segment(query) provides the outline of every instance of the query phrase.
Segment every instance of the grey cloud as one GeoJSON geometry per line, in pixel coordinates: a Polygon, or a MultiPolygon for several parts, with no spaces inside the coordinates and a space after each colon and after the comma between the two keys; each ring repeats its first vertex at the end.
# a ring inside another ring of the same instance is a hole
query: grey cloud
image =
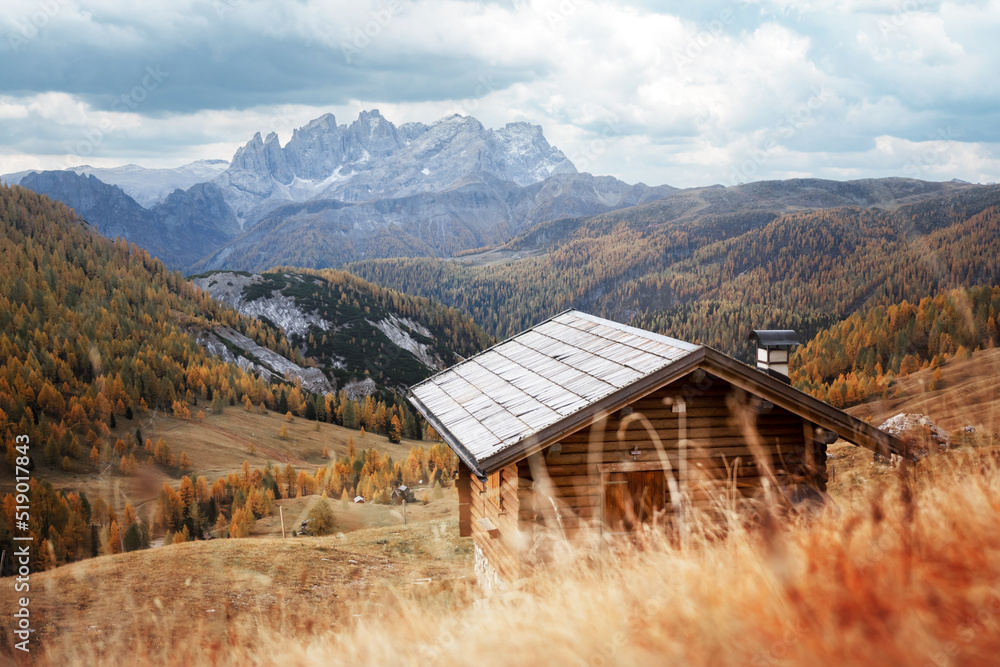
{"type": "MultiPolygon", "coordinates": [[[[495,89],[533,80],[544,74],[538,63],[525,67],[499,66],[469,54],[439,53],[411,44],[397,44],[389,30],[366,41],[352,39],[350,30],[341,28],[342,39],[333,38],[323,43],[263,28],[252,30],[237,22],[228,23],[205,17],[206,22],[192,22],[190,35],[167,30],[162,34],[143,34],[124,43],[111,40],[94,45],[99,27],[90,24],[74,37],[68,27],[53,24],[13,52],[7,42],[0,46],[4,59],[16,66],[0,68],[0,94],[26,95],[57,90],[76,95],[98,109],[116,109],[116,100],[141,84],[149,66],[169,74],[164,84],[142,101],[141,113],[189,113],[202,109],[238,109],[275,104],[337,105],[351,99],[376,99],[389,103],[466,98],[475,96],[485,80],[495,89]]],[[[133,36],[137,29],[123,31],[133,36]]]]}

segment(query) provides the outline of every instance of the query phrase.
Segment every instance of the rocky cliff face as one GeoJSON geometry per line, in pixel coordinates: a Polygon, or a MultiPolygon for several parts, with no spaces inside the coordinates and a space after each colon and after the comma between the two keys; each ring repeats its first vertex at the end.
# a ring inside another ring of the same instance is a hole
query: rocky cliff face
{"type": "Polygon", "coordinates": [[[376,300],[373,293],[353,285],[336,285],[318,276],[289,272],[258,274],[222,271],[192,277],[192,282],[215,299],[233,307],[243,314],[281,328],[293,346],[319,363],[319,368],[301,368],[273,352],[259,350],[253,342],[233,331],[218,329],[204,333],[199,340],[211,351],[222,356],[229,354],[234,362],[253,365],[254,370],[281,378],[286,373],[324,391],[363,386],[373,391],[379,387],[402,389],[454,363],[458,358],[436,340],[436,333],[417,318],[396,312],[376,300]],[[241,355],[234,355],[233,349],[246,351],[241,355]]]}
{"type": "Polygon", "coordinates": [[[199,331],[196,335],[196,341],[211,355],[220,357],[225,361],[234,363],[244,370],[256,374],[267,382],[301,380],[302,389],[312,393],[323,394],[334,392],[334,387],[321,369],[301,367],[269,349],[260,346],[250,339],[229,327],[216,326],[209,330],[199,331]]]}
{"type": "Polygon", "coordinates": [[[498,130],[488,130],[472,117],[452,116],[428,126],[414,122],[398,128],[375,110],[363,112],[351,125],[339,125],[330,113],[294,131],[292,138],[283,149],[274,133],[262,140],[259,133],[237,151],[228,170],[215,179],[241,220],[252,220],[255,207],[268,202],[302,202],[318,198],[353,203],[401,197],[423,192],[441,192],[462,183],[490,179],[526,186],[543,180],[554,174],[576,173],[575,168],[562,152],[547,143],[539,126],[514,122],[498,130]]]}

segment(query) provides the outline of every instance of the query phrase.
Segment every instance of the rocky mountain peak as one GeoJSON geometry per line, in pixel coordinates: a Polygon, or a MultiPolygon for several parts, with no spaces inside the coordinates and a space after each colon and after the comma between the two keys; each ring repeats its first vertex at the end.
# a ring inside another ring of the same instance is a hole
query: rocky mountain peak
{"type": "Polygon", "coordinates": [[[318,131],[331,131],[337,129],[336,117],[331,113],[327,113],[311,121],[304,126],[293,131],[296,134],[300,133],[309,134],[318,131]]]}
{"type": "Polygon", "coordinates": [[[555,174],[575,174],[577,170],[570,160],[558,149],[550,145],[544,136],[541,126],[523,122],[512,122],[490,133],[495,144],[501,170],[500,177],[524,186],[541,181],[555,174]]]}
{"type": "Polygon", "coordinates": [[[230,190],[228,197],[240,215],[262,199],[277,197],[292,201],[302,201],[317,196],[345,201],[362,201],[372,196],[393,196],[438,188],[487,176],[523,186],[541,181],[556,173],[577,173],[575,168],[562,152],[547,143],[540,126],[524,122],[512,122],[496,130],[486,129],[476,118],[455,113],[428,126],[421,123],[407,123],[398,128],[376,109],[362,111],[350,125],[337,125],[334,115],[326,114],[297,129],[284,149],[273,132],[263,140],[259,132],[237,152],[227,173],[218,178],[219,185],[230,190]],[[430,179],[414,176],[433,172],[437,177],[430,179]]]}
{"type": "Polygon", "coordinates": [[[427,131],[428,126],[419,122],[408,122],[397,127],[397,131],[400,137],[407,145],[409,143],[427,131]]]}
{"type": "Polygon", "coordinates": [[[230,164],[229,170],[256,170],[259,166],[259,157],[263,148],[263,141],[260,132],[256,132],[250,140],[243,146],[237,149],[230,164]]]}
{"type": "Polygon", "coordinates": [[[396,127],[382,116],[378,110],[374,109],[370,111],[362,111],[358,119],[348,127],[344,137],[345,157],[350,161],[366,161],[370,159],[384,159],[390,156],[403,146],[404,142],[400,141],[396,127]]]}

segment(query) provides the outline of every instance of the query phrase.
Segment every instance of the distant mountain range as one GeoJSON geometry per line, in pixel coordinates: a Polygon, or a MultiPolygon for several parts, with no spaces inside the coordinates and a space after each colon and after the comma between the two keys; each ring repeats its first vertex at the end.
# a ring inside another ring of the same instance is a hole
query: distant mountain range
{"type": "Polygon", "coordinates": [[[147,170],[133,166],[110,169],[79,167],[70,170],[11,174],[0,178],[65,202],[107,236],[120,235],[147,248],[173,268],[185,270],[239,269],[262,270],[281,263],[314,268],[336,266],[360,258],[406,256],[441,256],[506,241],[531,224],[563,217],[592,215],[660,199],[677,191],[669,186],[630,185],[614,178],[578,173],[571,161],[545,139],[540,126],[512,122],[499,129],[487,129],[475,118],[453,115],[429,125],[410,122],[397,127],[375,110],[362,112],[350,125],[339,125],[329,113],[296,130],[283,148],[273,132],[263,139],[259,133],[237,151],[229,165],[218,161],[199,162],[174,170],[147,170]]]}
{"type": "Polygon", "coordinates": [[[222,191],[214,182],[198,183],[185,190],[176,190],[163,201],[147,209],[140,205],[119,186],[106,184],[93,175],[86,176],[70,171],[48,171],[28,174],[19,179],[21,186],[67,204],[108,238],[120,236],[144,248],[171,268],[184,270],[202,258],[210,250],[226,243],[241,232],[237,219],[226,202],[222,191]]]}
{"type": "Polygon", "coordinates": [[[459,308],[495,337],[502,339],[570,307],[719,349],[750,361],[753,350],[745,338],[752,328],[794,328],[805,338],[860,310],[920,300],[947,290],[1000,285],[1000,185],[971,185],[958,182],[932,183],[898,177],[844,182],[804,179],[685,190],[651,203],[594,216],[556,220],[534,225],[506,244],[448,260],[436,258],[369,259],[348,264],[344,269],[377,284],[459,308]]]}
{"type": "MultiPolygon", "coordinates": [[[[146,168],[131,164],[119,167],[105,168],[84,165],[64,170],[85,176],[95,175],[102,183],[118,186],[127,195],[135,200],[141,206],[148,208],[160,203],[176,190],[185,190],[196,184],[209,181],[227,169],[230,163],[224,160],[200,160],[175,168],[146,168]]],[[[23,177],[36,172],[29,170],[1,176],[0,180],[12,185],[21,184],[23,177]]]]}
{"type": "MultiPolygon", "coordinates": [[[[491,247],[492,253],[474,255],[476,263],[511,259],[511,253],[541,253],[545,247],[570,247],[573,239],[592,239],[621,227],[686,231],[691,241],[671,241],[667,256],[656,259],[655,266],[691,255],[699,246],[762,226],[782,215],[848,206],[888,210],[960,192],[977,193],[988,187],[959,182],[937,183],[899,178],[840,181],[801,179],[682,189],[626,183],[612,177],[580,173],[566,155],[547,141],[540,126],[513,122],[490,130],[473,117],[453,115],[431,124],[408,123],[397,126],[373,109],[342,125],[329,113],[297,129],[283,147],[276,134],[255,134],[230,161],[200,161],[175,169],[77,167],[71,170],[12,174],[1,178],[64,202],[108,237],[121,236],[147,249],[171,267],[192,274],[226,269],[260,272],[276,267],[331,268],[365,260],[402,257],[450,258],[491,247]]],[[[640,276],[645,269],[633,265],[622,278],[640,276]]],[[[663,301],[666,293],[651,295],[663,301]]]]}

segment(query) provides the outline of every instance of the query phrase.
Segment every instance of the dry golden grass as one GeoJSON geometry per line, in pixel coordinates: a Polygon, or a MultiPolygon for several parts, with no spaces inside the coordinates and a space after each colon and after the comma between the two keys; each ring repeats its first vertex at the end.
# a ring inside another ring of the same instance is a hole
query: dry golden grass
{"type": "Polygon", "coordinates": [[[926,414],[945,430],[950,432],[968,425],[994,433],[1000,428],[1000,348],[974,352],[969,360],[950,359],[941,369],[941,380],[933,391],[928,389],[933,379],[934,370],[924,369],[899,380],[899,397],[873,401],[852,408],[847,411],[863,420],[870,416],[873,424],[878,425],[888,418],[901,412],[926,414]]]}
{"type": "MultiPolygon", "coordinates": [[[[335,507],[338,532],[348,532],[368,528],[392,528],[403,524],[403,507],[396,505],[382,505],[374,503],[355,504],[349,501],[345,508],[340,500],[331,499],[335,507]]],[[[316,494],[307,497],[276,500],[272,515],[258,519],[250,537],[281,537],[281,513],[278,508],[283,507],[286,536],[299,529],[301,522],[307,518],[310,511],[319,498],[316,494]]],[[[407,523],[422,523],[447,521],[458,516],[457,494],[454,487],[449,487],[445,493],[445,498],[428,502],[425,506],[422,502],[410,503],[406,509],[407,523]]],[[[423,487],[416,495],[418,501],[431,498],[430,489],[423,487]]]]}
{"type": "Polygon", "coordinates": [[[38,586],[52,601],[37,608],[37,620],[56,613],[44,636],[40,664],[388,665],[393,664],[498,665],[518,664],[639,665],[802,664],[813,665],[994,664],[1000,649],[1000,456],[995,450],[966,449],[924,461],[918,468],[889,473],[809,515],[779,517],[767,511],[754,528],[734,519],[722,532],[709,523],[696,523],[687,545],[660,530],[648,533],[638,544],[606,544],[596,553],[556,542],[557,559],[502,593],[483,597],[469,584],[468,549],[457,558],[454,521],[443,531],[433,523],[358,532],[339,539],[230,541],[188,545],[89,561],[37,576],[38,586]],[[92,630],[88,626],[117,606],[126,611],[123,623],[92,630]],[[427,575],[435,589],[413,581],[427,575]]]}
{"type": "MultiPolygon", "coordinates": [[[[723,532],[715,524],[694,522],[687,542],[662,531],[648,533],[637,543],[606,543],[595,551],[542,536],[557,557],[502,593],[485,596],[474,583],[470,540],[457,537],[454,496],[409,509],[410,526],[400,527],[399,507],[333,504],[345,536],[281,539],[276,516],[259,521],[256,539],[187,544],[85,561],[32,577],[32,609],[39,635],[34,656],[39,664],[342,665],[436,664],[721,665],[844,664],[993,665],[1000,650],[1000,453],[988,448],[962,448],[903,471],[871,464],[871,452],[840,443],[831,447],[832,501],[810,515],[786,516],[767,509],[753,527],[734,514],[723,532]]],[[[982,371],[1000,357],[991,351],[945,367],[937,402],[924,402],[921,372],[903,380],[903,398],[858,408],[887,416],[903,410],[923,411],[951,429],[968,423],[959,410],[965,395],[976,408],[969,419],[988,434],[996,431],[995,373],[982,371]]],[[[292,434],[286,453],[307,462],[331,441],[310,441],[309,431],[292,434]]],[[[233,420],[228,430],[245,437],[270,419],[239,412],[220,418],[233,420]]],[[[300,521],[316,498],[284,499],[286,527],[300,521]]],[[[193,450],[205,462],[230,460],[207,435],[193,450]]],[[[9,616],[14,592],[0,591],[0,614],[9,616]]],[[[178,424],[198,439],[196,424],[178,424]]]]}
{"type": "MultiPolygon", "coordinates": [[[[902,412],[926,414],[938,425],[950,433],[969,425],[975,426],[979,439],[1000,441],[1000,354],[1000,349],[977,351],[970,359],[962,360],[951,359],[941,369],[941,378],[934,390],[927,389],[933,378],[933,370],[926,369],[899,379],[899,396],[890,399],[875,400],[850,408],[848,412],[862,419],[870,418],[872,424],[877,426],[890,417],[902,412]]],[[[836,498],[851,494],[857,488],[891,471],[886,465],[873,464],[872,452],[841,440],[829,447],[828,473],[831,478],[827,489],[836,498]]]]}
{"type": "MultiPolygon", "coordinates": [[[[455,518],[363,529],[328,537],[271,538],[195,542],[86,560],[32,576],[30,593],[36,652],[42,650],[47,664],[142,664],[150,660],[168,663],[174,648],[194,641],[200,648],[218,643],[224,647],[231,633],[276,633],[275,642],[343,624],[361,609],[380,609],[396,590],[412,592],[414,599],[467,589],[474,580],[470,543],[458,539],[455,518]]],[[[0,612],[9,618],[17,599],[11,585],[0,590],[0,612]]],[[[433,501],[421,510],[451,516],[455,498],[433,501]]],[[[11,636],[0,639],[0,657],[9,650],[11,636]]],[[[334,503],[338,522],[345,517],[340,503],[334,503]]],[[[295,501],[316,501],[316,496],[295,501]]]]}

